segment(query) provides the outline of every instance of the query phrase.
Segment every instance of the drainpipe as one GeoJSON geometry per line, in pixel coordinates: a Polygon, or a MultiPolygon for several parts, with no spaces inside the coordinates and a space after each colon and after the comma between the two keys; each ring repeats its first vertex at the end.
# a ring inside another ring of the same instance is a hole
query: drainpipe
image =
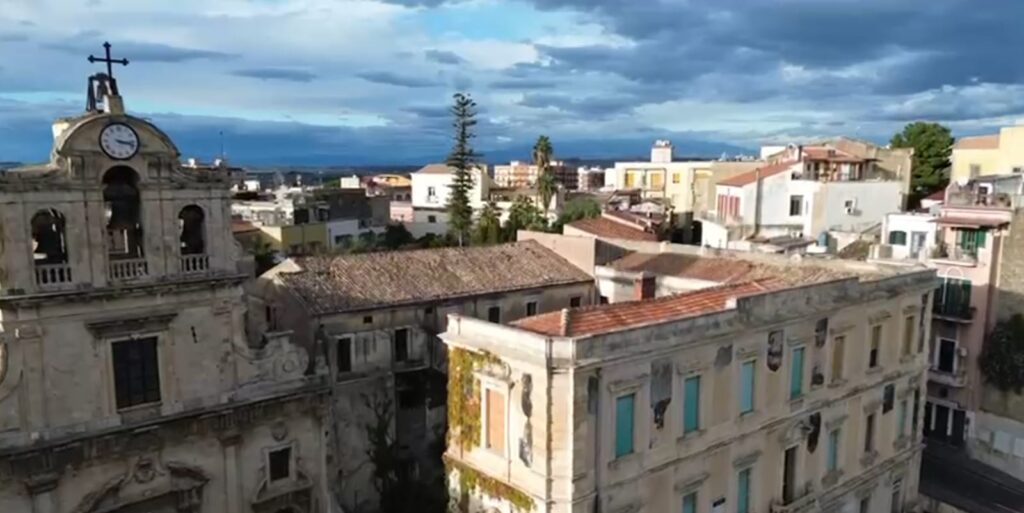
{"type": "Polygon", "coordinates": [[[545,511],[549,513],[552,509],[552,490],[553,486],[552,481],[552,438],[551,422],[553,410],[552,386],[553,366],[552,356],[553,346],[553,341],[550,337],[545,340],[545,361],[546,383],[546,406],[547,425],[545,441],[545,511]]]}
{"type": "Polygon", "coordinates": [[[762,184],[760,167],[755,170],[755,196],[754,229],[753,236],[759,233],[761,218],[762,196],[762,184]]]}

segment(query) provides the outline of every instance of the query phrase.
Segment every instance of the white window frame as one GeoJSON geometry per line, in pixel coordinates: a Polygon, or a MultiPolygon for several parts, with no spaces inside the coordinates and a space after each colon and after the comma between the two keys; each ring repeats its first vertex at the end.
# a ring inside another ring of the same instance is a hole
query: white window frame
{"type": "Polygon", "coordinates": [[[509,459],[511,438],[510,429],[511,424],[510,413],[510,384],[494,377],[477,374],[478,379],[480,379],[480,403],[481,407],[480,438],[480,448],[490,454],[500,457],[505,460],[509,459]],[[505,414],[503,431],[504,435],[504,450],[500,453],[487,446],[487,434],[491,419],[487,416],[488,408],[488,390],[498,393],[503,397],[505,414]]]}

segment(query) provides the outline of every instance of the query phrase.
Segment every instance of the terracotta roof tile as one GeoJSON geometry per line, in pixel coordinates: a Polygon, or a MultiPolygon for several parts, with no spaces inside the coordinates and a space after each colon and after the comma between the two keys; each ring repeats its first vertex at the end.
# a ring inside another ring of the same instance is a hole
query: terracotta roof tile
{"type": "Polygon", "coordinates": [[[819,146],[815,147],[803,147],[804,158],[815,160],[826,160],[838,162],[863,162],[865,159],[841,150],[824,146],[819,146]]]}
{"type": "Polygon", "coordinates": [[[586,219],[571,222],[568,226],[578,230],[592,234],[599,237],[643,241],[658,241],[656,234],[644,231],[641,227],[631,227],[622,222],[615,221],[602,217],[586,219]]]}
{"type": "Polygon", "coordinates": [[[811,265],[800,265],[784,266],[746,260],[725,254],[712,257],[672,253],[662,253],[656,254],[639,252],[630,254],[607,264],[607,266],[622,271],[652,273],[656,275],[697,279],[723,284],[744,282],[766,278],[775,278],[787,284],[799,284],[819,282],[856,276],[855,273],[811,265]]]}
{"type": "Polygon", "coordinates": [[[795,163],[787,161],[760,167],[754,170],[739,174],[719,181],[718,185],[741,187],[755,182],[759,177],[764,178],[778,174],[787,171],[795,163]]]}
{"type": "Polygon", "coordinates": [[[303,300],[314,315],[369,309],[378,307],[495,293],[564,284],[592,282],[592,277],[534,240],[484,247],[448,248],[297,258],[293,261],[303,271],[278,275],[284,286],[303,300]]]}
{"type": "Polygon", "coordinates": [[[510,324],[523,329],[550,336],[579,336],[606,333],[653,323],[666,322],[693,316],[724,310],[729,299],[756,294],[784,287],[782,281],[772,278],[763,279],[708,288],[697,291],[652,299],[562,310],[521,319],[510,324]]]}
{"type": "Polygon", "coordinates": [[[998,149],[1000,145],[1000,138],[999,134],[964,137],[957,139],[954,145],[954,149],[971,150],[994,149],[998,149]]]}

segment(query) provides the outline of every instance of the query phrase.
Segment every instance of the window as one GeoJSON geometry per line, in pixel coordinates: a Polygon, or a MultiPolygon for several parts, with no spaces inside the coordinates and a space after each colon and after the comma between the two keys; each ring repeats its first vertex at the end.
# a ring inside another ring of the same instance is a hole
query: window
{"type": "Polygon", "coordinates": [[[871,513],[870,508],[870,495],[869,497],[865,497],[861,499],[859,506],[859,513],[871,513]]]}
{"type": "Polygon", "coordinates": [[[273,482],[290,478],[291,472],[291,447],[287,447],[273,450],[268,453],[269,481],[273,482]]]}
{"type": "Polygon", "coordinates": [[[352,351],[352,338],[343,338],[338,340],[337,355],[337,365],[339,373],[351,371],[352,351]]]}
{"type": "Polygon", "coordinates": [[[425,316],[433,315],[434,311],[434,308],[432,307],[425,307],[423,311],[425,316]]]}
{"type": "Polygon", "coordinates": [[[1020,174],[1024,173],[1024,167],[1018,167],[1020,166],[1016,167],[1013,167],[1012,169],[1012,173],[1015,174],[1020,174]]]}
{"type": "Polygon", "coordinates": [[[877,367],[879,363],[879,353],[882,336],[882,325],[874,325],[871,329],[871,334],[869,358],[868,364],[869,370],[877,367]]]}
{"type": "Polygon", "coordinates": [[[872,413],[867,415],[865,420],[864,453],[871,453],[874,449],[875,416],[876,414],[872,413]]]}
{"type": "Polygon", "coordinates": [[[894,482],[893,489],[891,499],[890,509],[890,513],[902,513],[902,505],[901,490],[901,486],[894,482]]]}
{"type": "Polygon", "coordinates": [[[697,513],[697,492],[693,492],[688,494],[683,497],[682,508],[683,513],[697,513]]]}
{"type": "Polygon", "coordinates": [[[841,432],[838,428],[829,432],[828,439],[828,445],[826,453],[826,472],[832,472],[838,470],[839,464],[840,445],[841,439],[841,432]]]}
{"type": "Polygon", "coordinates": [[[683,404],[684,408],[683,429],[684,434],[690,433],[698,430],[700,425],[700,396],[701,380],[700,376],[694,376],[684,380],[684,395],[683,404]]]}
{"type": "Polygon", "coordinates": [[[437,222],[436,217],[435,215],[429,215],[428,218],[428,223],[433,224],[434,224],[437,222]]]}
{"type": "Polygon", "coordinates": [[[265,318],[267,325],[269,331],[276,331],[278,328],[276,312],[272,305],[265,305],[265,318]]]}
{"type": "Polygon", "coordinates": [[[373,323],[373,319],[372,315],[368,315],[363,317],[363,324],[371,324],[373,323]]]}
{"type": "Polygon", "coordinates": [[[789,216],[797,216],[802,215],[803,199],[802,195],[794,195],[790,196],[789,205],[789,216]]]}
{"type": "MultiPolygon", "coordinates": [[[[33,256],[35,265],[44,265],[65,264],[68,260],[65,233],[65,216],[56,210],[50,209],[37,212],[31,219],[31,226],[33,242],[33,256]]],[[[54,279],[50,280],[43,280],[40,284],[58,283],[70,280],[70,275],[43,275],[54,279]]]]}
{"type": "Polygon", "coordinates": [[[889,237],[888,244],[896,246],[905,246],[907,242],[907,233],[903,231],[892,231],[889,233],[889,237]]]}
{"type": "MultiPolygon", "coordinates": [[[[680,173],[673,173],[672,176],[672,183],[675,184],[679,184],[680,182],[680,173]]],[[[1018,169],[1020,168],[1016,168],[1014,169],[1018,169]]]]}
{"type": "Polygon", "coordinates": [[[531,301],[526,303],[526,315],[531,316],[536,315],[537,311],[537,301],[531,301]]]}
{"type": "Polygon", "coordinates": [[[969,169],[970,177],[973,178],[979,176],[981,172],[981,166],[978,164],[970,164],[969,169]]]}
{"type": "Polygon", "coordinates": [[[575,308],[581,306],[581,300],[582,300],[581,296],[575,296],[570,298],[570,307],[575,308]]]}
{"type": "Polygon", "coordinates": [[[609,303],[609,299],[607,296],[603,296],[603,295],[599,297],[599,304],[607,304],[609,303]]]}
{"type": "Polygon", "coordinates": [[[799,446],[794,446],[787,449],[784,454],[783,481],[783,487],[782,494],[784,503],[788,504],[794,500],[795,496],[797,453],[799,446]]]}
{"type": "Polygon", "coordinates": [[[981,229],[955,229],[956,239],[956,245],[967,254],[975,254],[977,250],[985,247],[986,237],[986,231],[981,229]]]}
{"type": "Polygon", "coordinates": [[[116,405],[119,410],[142,404],[159,402],[161,398],[160,393],[160,384],[156,336],[141,339],[112,342],[112,350],[115,386],[116,405]]]}
{"type": "Polygon", "coordinates": [[[404,328],[395,330],[394,335],[394,358],[396,362],[405,362],[408,358],[408,329],[404,328]]]}
{"type": "Polygon", "coordinates": [[[618,458],[633,453],[634,439],[634,406],[635,394],[630,394],[616,398],[615,439],[615,457],[618,458]]]}
{"type": "Polygon", "coordinates": [[[831,367],[831,382],[835,383],[843,379],[845,343],[845,336],[836,336],[833,341],[831,367]]]}
{"type": "Polygon", "coordinates": [[[432,186],[427,187],[427,193],[428,199],[432,200],[435,199],[436,193],[436,188],[432,186]]]}
{"type": "Polygon", "coordinates": [[[488,308],[488,312],[487,317],[489,322],[496,323],[500,323],[501,319],[500,306],[493,306],[488,308]]]}
{"type": "Polygon", "coordinates": [[[827,337],[829,319],[827,317],[817,320],[815,326],[815,342],[816,346],[821,347],[825,344],[827,337]]]}
{"type": "Polygon", "coordinates": [[[751,468],[747,468],[740,471],[737,476],[737,502],[736,513],[749,513],[750,509],[750,499],[749,495],[750,489],[751,468]]]}
{"type": "Polygon", "coordinates": [[[755,361],[748,361],[741,364],[740,381],[740,395],[739,400],[740,414],[752,412],[754,408],[754,395],[755,361]]]}
{"type": "Polygon", "coordinates": [[[940,315],[969,318],[970,316],[971,292],[972,284],[969,280],[965,280],[946,278],[936,291],[934,297],[934,309],[935,313],[940,315]]]}
{"type": "Polygon", "coordinates": [[[920,406],[919,404],[920,398],[920,390],[916,389],[914,391],[913,405],[913,409],[911,413],[911,424],[912,436],[916,436],[918,425],[918,414],[920,406]]]}
{"type": "Polygon", "coordinates": [[[916,321],[915,315],[910,315],[905,317],[904,323],[902,351],[904,356],[912,354],[913,348],[914,328],[916,321]]]}
{"type": "Polygon", "coordinates": [[[884,388],[883,395],[883,408],[882,413],[885,414],[892,410],[894,406],[895,398],[895,384],[889,384],[884,388]]]}
{"type": "Polygon", "coordinates": [[[899,408],[897,414],[897,436],[901,437],[906,435],[906,421],[908,406],[908,401],[905,399],[899,403],[899,408]]]}
{"type": "Polygon", "coordinates": [[[956,365],[956,352],[957,343],[955,340],[945,339],[939,339],[939,347],[938,356],[936,364],[938,370],[947,373],[954,373],[956,365]]]}
{"type": "Polygon", "coordinates": [[[119,166],[108,170],[103,177],[103,197],[105,204],[105,214],[107,222],[108,255],[113,259],[134,259],[143,257],[143,237],[141,207],[137,173],[129,167],[119,166]]]}
{"type": "Polygon", "coordinates": [[[491,389],[486,389],[486,448],[504,456],[505,450],[505,400],[503,395],[498,391],[491,389]]]}
{"type": "Polygon", "coordinates": [[[803,394],[804,357],[805,348],[803,347],[793,348],[791,361],[790,386],[790,391],[789,396],[791,400],[798,398],[803,394]]]}

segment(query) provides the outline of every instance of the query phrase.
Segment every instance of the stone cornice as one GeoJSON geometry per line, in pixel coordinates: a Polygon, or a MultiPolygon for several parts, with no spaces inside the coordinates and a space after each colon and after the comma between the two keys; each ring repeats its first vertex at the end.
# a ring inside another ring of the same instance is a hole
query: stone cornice
{"type": "Polygon", "coordinates": [[[61,302],[87,302],[105,299],[118,298],[147,297],[170,292],[199,290],[211,287],[220,287],[240,285],[249,277],[245,274],[233,273],[227,274],[176,279],[172,278],[156,282],[134,284],[125,286],[83,289],[79,290],[0,296],[0,307],[13,307],[20,308],[37,306],[43,304],[48,305],[61,302]]]}

